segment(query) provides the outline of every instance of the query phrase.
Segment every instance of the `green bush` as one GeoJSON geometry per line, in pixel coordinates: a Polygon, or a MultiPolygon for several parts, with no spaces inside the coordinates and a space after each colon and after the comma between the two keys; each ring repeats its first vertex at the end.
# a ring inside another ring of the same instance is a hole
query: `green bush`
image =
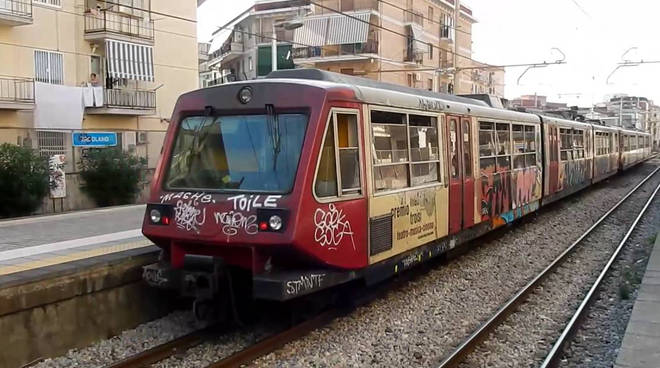
{"type": "Polygon", "coordinates": [[[87,157],[80,162],[82,167],[81,176],[84,181],[82,188],[99,206],[108,206],[134,203],[136,196],[140,190],[141,169],[146,167],[146,160],[115,148],[105,148],[103,149],[93,149],[89,151],[87,157]]]}
{"type": "Polygon", "coordinates": [[[32,149],[5,143],[0,146],[0,217],[8,217],[28,215],[35,211],[39,206],[49,190],[48,166],[46,160],[42,158],[32,149]]]}

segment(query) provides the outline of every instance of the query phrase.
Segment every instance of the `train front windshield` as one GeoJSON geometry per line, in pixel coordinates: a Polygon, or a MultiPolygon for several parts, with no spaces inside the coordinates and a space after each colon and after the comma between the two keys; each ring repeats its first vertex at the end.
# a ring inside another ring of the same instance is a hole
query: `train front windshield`
{"type": "Polygon", "coordinates": [[[308,119],[304,114],[280,114],[276,115],[197,116],[185,118],[177,131],[164,189],[175,190],[195,190],[240,192],[289,193],[292,189],[300,157],[308,119]]]}

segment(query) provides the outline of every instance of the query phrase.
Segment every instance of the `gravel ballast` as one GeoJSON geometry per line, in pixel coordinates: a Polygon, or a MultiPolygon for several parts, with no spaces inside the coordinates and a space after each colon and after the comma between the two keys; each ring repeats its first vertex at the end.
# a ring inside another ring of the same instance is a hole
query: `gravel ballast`
{"type": "MultiPolygon", "coordinates": [[[[612,253],[660,181],[660,175],[656,175],[643,186],[625,203],[588,236],[575,252],[560,266],[530,295],[525,303],[520,306],[519,310],[507,318],[503,324],[497,328],[491,337],[479,345],[460,367],[535,367],[541,364],[555,341],[610,257],[612,253]]],[[[616,357],[610,354],[592,359],[587,355],[579,358],[587,364],[578,366],[592,366],[596,358],[600,363],[593,366],[611,366],[616,357]]],[[[657,200],[646,213],[645,221],[656,221],[659,215],[657,200]]],[[[656,231],[651,225],[636,229],[636,236],[647,237],[656,231]]],[[[617,335],[607,344],[614,352],[620,344],[621,337],[617,335]]]]}

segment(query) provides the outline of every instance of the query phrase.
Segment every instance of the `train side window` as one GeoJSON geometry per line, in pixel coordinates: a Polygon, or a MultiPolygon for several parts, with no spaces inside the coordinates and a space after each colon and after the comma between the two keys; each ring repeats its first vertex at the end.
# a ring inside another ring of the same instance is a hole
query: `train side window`
{"type": "Polygon", "coordinates": [[[353,113],[341,113],[333,112],[328,125],[319,163],[315,185],[315,193],[320,198],[324,198],[360,194],[361,190],[359,148],[358,117],[353,113]]]}
{"type": "Polygon", "coordinates": [[[510,143],[511,133],[510,124],[506,123],[496,123],[497,141],[497,158],[496,162],[497,168],[497,172],[503,172],[510,171],[511,167],[511,141],[510,143]]]}
{"type": "Polygon", "coordinates": [[[495,171],[496,167],[496,149],[495,126],[493,122],[479,122],[479,145],[480,167],[481,175],[487,175],[495,171]]]}
{"type": "Polygon", "coordinates": [[[524,126],[516,124],[512,124],[512,136],[514,149],[513,150],[514,154],[521,154],[526,152],[526,144],[524,126]]]}
{"type": "Polygon", "coordinates": [[[409,183],[409,169],[408,132],[406,127],[407,119],[406,114],[392,112],[372,110],[371,115],[372,138],[373,166],[374,183],[376,191],[383,191],[408,187],[409,183]]]}
{"type": "Polygon", "coordinates": [[[412,186],[433,182],[439,182],[439,168],[440,160],[438,142],[437,121],[436,117],[416,115],[409,115],[409,136],[411,159],[411,169],[412,173],[411,182],[412,186]]]}

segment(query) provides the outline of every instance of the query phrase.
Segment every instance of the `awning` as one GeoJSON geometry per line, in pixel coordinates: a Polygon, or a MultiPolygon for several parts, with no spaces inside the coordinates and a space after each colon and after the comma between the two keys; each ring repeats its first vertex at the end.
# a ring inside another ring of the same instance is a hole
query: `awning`
{"type": "Polygon", "coordinates": [[[366,43],[368,39],[369,25],[371,12],[349,14],[350,16],[332,14],[318,17],[305,18],[303,27],[296,29],[294,37],[294,47],[336,45],[362,43],[366,43]]]}
{"type": "Polygon", "coordinates": [[[294,47],[315,46],[325,46],[328,26],[328,17],[323,17],[321,18],[317,18],[305,19],[302,27],[295,30],[294,39],[294,47]]]}
{"type": "Polygon", "coordinates": [[[418,53],[430,53],[430,49],[429,44],[424,36],[424,32],[422,28],[416,25],[409,25],[409,31],[413,38],[413,52],[417,54],[418,53]]]}
{"type": "Polygon", "coordinates": [[[153,59],[153,47],[115,40],[106,40],[106,53],[108,73],[109,77],[146,81],[154,81],[153,59]]]}
{"type": "Polygon", "coordinates": [[[350,14],[353,18],[342,15],[338,15],[330,17],[329,22],[329,26],[327,45],[335,45],[361,43],[366,43],[368,38],[369,24],[371,13],[367,13],[357,14],[350,14]]]}

